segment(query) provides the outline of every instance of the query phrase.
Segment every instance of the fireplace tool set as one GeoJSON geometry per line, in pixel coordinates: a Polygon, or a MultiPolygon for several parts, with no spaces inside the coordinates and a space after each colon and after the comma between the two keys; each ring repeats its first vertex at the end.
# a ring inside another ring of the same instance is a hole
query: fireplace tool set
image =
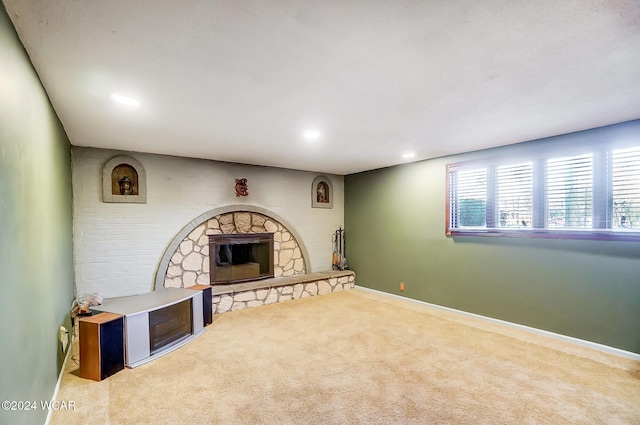
{"type": "Polygon", "coordinates": [[[348,268],[346,257],[344,256],[345,250],[345,233],[344,229],[340,228],[333,234],[333,257],[332,266],[333,270],[344,270],[348,268]]]}

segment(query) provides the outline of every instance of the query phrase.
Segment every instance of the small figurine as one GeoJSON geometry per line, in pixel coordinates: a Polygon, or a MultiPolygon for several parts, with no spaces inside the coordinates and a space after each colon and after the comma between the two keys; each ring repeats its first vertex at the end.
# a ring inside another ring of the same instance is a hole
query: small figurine
{"type": "Polygon", "coordinates": [[[328,197],[328,192],[326,183],[322,182],[319,182],[317,186],[316,194],[317,194],[316,198],[318,203],[327,203],[329,202],[328,197]]]}
{"type": "Polygon", "coordinates": [[[120,194],[123,195],[131,195],[133,190],[132,185],[132,180],[128,177],[126,176],[119,180],[119,186],[120,194]]]}

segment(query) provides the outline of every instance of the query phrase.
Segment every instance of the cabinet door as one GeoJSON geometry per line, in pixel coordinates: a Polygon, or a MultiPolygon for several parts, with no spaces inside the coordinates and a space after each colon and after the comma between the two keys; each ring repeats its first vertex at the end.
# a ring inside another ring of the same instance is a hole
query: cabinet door
{"type": "Polygon", "coordinates": [[[126,315],[126,364],[129,368],[136,363],[148,358],[151,355],[150,348],[149,323],[147,311],[142,313],[126,315]]]}

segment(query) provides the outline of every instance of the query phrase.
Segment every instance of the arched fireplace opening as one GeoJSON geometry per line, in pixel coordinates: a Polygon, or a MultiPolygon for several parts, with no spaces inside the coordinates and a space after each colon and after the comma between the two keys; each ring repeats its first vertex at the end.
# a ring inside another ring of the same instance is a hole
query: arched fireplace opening
{"type": "MultiPolygon", "coordinates": [[[[307,265],[307,252],[299,236],[291,226],[275,214],[262,208],[243,205],[233,205],[212,210],[193,220],[183,228],[169,244],[158,266],[155,281],[155,290],[167,287],[185,288],[195,285],[218,285],[210,280],[212,267],[210,255],[214,256],[215,264],[215,249],[211,250],[210,237],[220,235],[227,237],[240,237],[244,235],[271,234],[273,238],[273,246],[271,250],[273,268],[272,277],[285,277],[305,274],[309,272],[307,265]]],[[[246,280],[255,280],[247,276],[246,280]]]]}
{"type": "Polygon", "coordinates": [[[274,233],[255,233],[253,234],[221,234],[209,235],[209,247],[210,281],[211,285],[218,285],[231,284],[264,279],[274,277],[274,233]]]}

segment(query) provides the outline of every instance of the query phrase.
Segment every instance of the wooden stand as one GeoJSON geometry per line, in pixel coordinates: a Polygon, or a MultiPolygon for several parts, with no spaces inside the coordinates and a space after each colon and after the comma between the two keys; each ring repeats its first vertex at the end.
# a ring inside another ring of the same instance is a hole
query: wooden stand
{"type": "Polygon", "coordinates": [[[124,315],[109,313],[101,313],[96,315],[79,319],[80,377],[100,381],[124,369],[124,315]]]}

